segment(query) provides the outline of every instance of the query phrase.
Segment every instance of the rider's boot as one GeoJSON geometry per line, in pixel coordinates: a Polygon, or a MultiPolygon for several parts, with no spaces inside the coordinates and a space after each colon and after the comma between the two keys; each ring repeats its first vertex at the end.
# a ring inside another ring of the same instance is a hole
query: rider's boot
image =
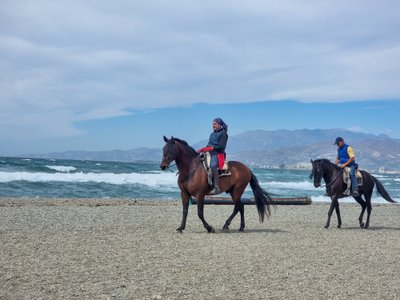
{"type": "Polygon", "coordinates": [[[212,170],[213,175],[214,187],[209,193],[215,195],[221,193],[220,189],[219,188],[219,175],[218,168],[212,170]]]}

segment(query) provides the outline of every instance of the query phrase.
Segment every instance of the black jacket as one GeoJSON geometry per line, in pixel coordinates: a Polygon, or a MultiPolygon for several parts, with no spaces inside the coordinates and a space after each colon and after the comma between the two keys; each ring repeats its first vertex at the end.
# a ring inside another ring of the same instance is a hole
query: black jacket
{"type": "Polygon", "coordinates": [[[224,129],[223,130],[222,128],[217,131],[213,131],[210,135],[209,141],[207,145],[208,146],[212,146],[213,148],[213,152],[216,153],[225,153],[225,149],[227,144],[228,136],[224,129]]]}

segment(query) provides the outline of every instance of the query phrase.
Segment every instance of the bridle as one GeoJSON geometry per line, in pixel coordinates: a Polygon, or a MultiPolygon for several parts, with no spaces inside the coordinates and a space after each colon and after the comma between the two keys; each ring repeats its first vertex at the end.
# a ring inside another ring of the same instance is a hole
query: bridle
{"type": "MultiPolygon", "coordinates": [[[[176,162],[174,164],[170,165],[171,162],[176,160],[177,156],[177,150],[174,145],[174,143],[168,142],[167,141],[168,146],[168,150],[169,154],[172,158],[168,163],[166,169],[172,173],[174,173],[174,171],[169,168],[176,166],[177,165],[176,162]]],[[[183,182],[187,180],[191,177],[193,176],[197,169],[197,165],[192,172],[185,178],[181,180],[183,182]]],[[[180,174],[179,169],[176,173],[176,177],[177,176],[180,174]]]]}
{"type": "Polygon", "coordinates": [[[330,181],[331,182],[324,184],[326,185],[319,186],[322,187],[328,187],[334,183],[335,180],[336,182],[336,180],[343,171],[344,170],[340,170],[334,178],[334,179],[330,181]]]}
{"type": "Polygon", "coordinates": [[[173,173],[175,171],[173,171],[169,168],[176,166],[176,163],[172,165],[171,166],[171,162],[175,160],[177,155],[176,156],[176,151],[177,151],[174,146],[173,143],[169,142],[167,142],[168,148],[168,153],[172,158],[167,162],[166,169],[171,172],[173,173]]]}
{"type": "MultiPolygon", "coordinates": [[[[343,173],[343,172],[342,168],[336,175],[329,183],[325,183],[324,185],[320,185],[319,188],[322,188],[331,186],[336,180],[339,176],[339,175],[343,173]]],[[[314,165],[313,168],[312,172],[309,177],[310,177],[311,180],[314,176],[315,177],[316,170],[314,169],[314,165]]],[[[322,169],[322,161],[320,161],[320,165],[321,163],[320,169],[322,169]]],[[[322,176],[321,174],[321,178],[322,180],[322,176]]]]}

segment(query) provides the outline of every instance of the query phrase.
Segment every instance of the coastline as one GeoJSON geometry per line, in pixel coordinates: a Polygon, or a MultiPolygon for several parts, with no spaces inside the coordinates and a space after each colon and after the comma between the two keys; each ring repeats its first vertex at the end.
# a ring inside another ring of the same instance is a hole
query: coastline
{"type": "Polygon", "coordinates": [[[205,219],[216,228],[216,234],[208,234],[198,218],[196,206],[190,206],[186,229],[182,235],[175,231],[181,220],[182,207],[179,200],[99,199],[7,198],[0,198],[0,299],[43,298],[69,299],[73,298],[120,299],[225,299],[306,298],[369,299],[398,298],[400,294],[400,262],[397,257],[400,250],[400,205],[373,204],[370,230],[358,229],[359,206],[355,203],[340,203],[343,225],[342,229],[336,229],[336,215],[332,217],[331,228],[324,229],[329,203],[316,203],[306,206],[278,206],[272,210],[272,217],[263,224],[259,223],[255,207],[249,206],[245,208],[246,228],[244,233],[238,232],[239,217],[235,218],[228,233],[221,231],[222,226],[232,210],[232,206],[205,206],[205,219]]]}

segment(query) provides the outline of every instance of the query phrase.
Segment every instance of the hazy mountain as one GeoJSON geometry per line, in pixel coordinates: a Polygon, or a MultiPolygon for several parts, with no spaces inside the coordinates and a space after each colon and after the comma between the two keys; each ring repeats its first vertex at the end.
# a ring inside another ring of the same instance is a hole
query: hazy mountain
{"type": "MultiPolygon", "coordinates": [[[[310,166],[310,159],[327,158],[333,161],[336,159],[337,147],[329,143],[316,143],[304,146],[291,147],[268,150],[243,151],[229,154],[229,160],[240,160],[250,165],[256,166],[277,167],[281,165],[288,167],[310,166]]],[[[351,143],[355,151],[356,156],[356,160],[359,164],[361,168],[369,170],[377,170],[382,167],[388,169],[392,169],[400,170],[400,143],[393,140],[367,139],[351,143]]]]}
{"type": "Polygon", "coordinates": [[[160,161],[162,156],[162,150],[158,148],[143,148],[139,148],[128,150],[121,150],[99,151],[75,151],[57,152],[46,154],[32,155],[28,155],[29,157],[38,158],[45,158],[68,159],[86,160],[105,161],[160,161]]]}
{"type": "Polygon", "coordinates": [[[356,154],[356,159],[360,167],[371,170],[375,170],[381,167],[392,169],[400,169],[400,140],[393,139],[386,135],[376,135],[350,131],[341,129],[315,130],[305,130],[250,131],[236,136],[230,137],[229,143],[230,149],[230,159],[241,160],[248,164],[253,165],[269,166],[276,167],[280,165],[291,166],[308,165],[310,159],[323,158],[327,158],[333,161],[336,159],[337,147],[333,145],[334,141],[337,136],[342,136],[346,142],[352,145],[356,154]]]}
{"type": "MultiPolygon", "coordinates": [[[[346,142],[352,145],[356,153],[356,158],[361,167],[368,170],[376,170],[382,167],[400,170],[400,140],[391,138],[386,135],[376,135],[340,129],[320,129],[312,130],[304,129],[302,130],[275,130],[271,131],[259,130],[248,131],[234,136],[229,136],[227,152],[229,160],[238,160],[253,166],[268,166],[273,167],[284,166],[289,167],[310,166],[309,159],[327,158],[333,161],[336,157],[337,147],[333,145],[336,136],[342,136],[346,142]]],[[[151,161],[160,162],[162,155],[162,150],[157,148],[138,148],[130,150],[99,151],[95,152],[87,151],[70,151],[59,153],[53,153],[41,155],[31,155],[31,157],[92,160],[121,161],[151,161]]],[[[197,149],[207,144],[208,139],[192,145],[197,149]]]]}
{"type": "MultiPolygon", "coordinates": [[[[310,130],[306,129],[298,130],[290,130],[282,129],[280,130],[267,131],[265,130],[257,130],[249,131],[233,136],[229,136],[228,151],[235,153],[243,151],[262,150],[268,150],[284,148],[289,148],[301,146],[308,146],[317,143],[327,143],[331,145],[334,143],[336,137],[339,136],[343,137],[347,141],[354,143],[362,140],[371,139],[392,139],[385,135],[380,135],[378,136],[371,134],[357,132],[341,129],[320,129],[310,130]]],[[[207,144],[208,139],[195,144],[195,148],[207,144]]]]}

